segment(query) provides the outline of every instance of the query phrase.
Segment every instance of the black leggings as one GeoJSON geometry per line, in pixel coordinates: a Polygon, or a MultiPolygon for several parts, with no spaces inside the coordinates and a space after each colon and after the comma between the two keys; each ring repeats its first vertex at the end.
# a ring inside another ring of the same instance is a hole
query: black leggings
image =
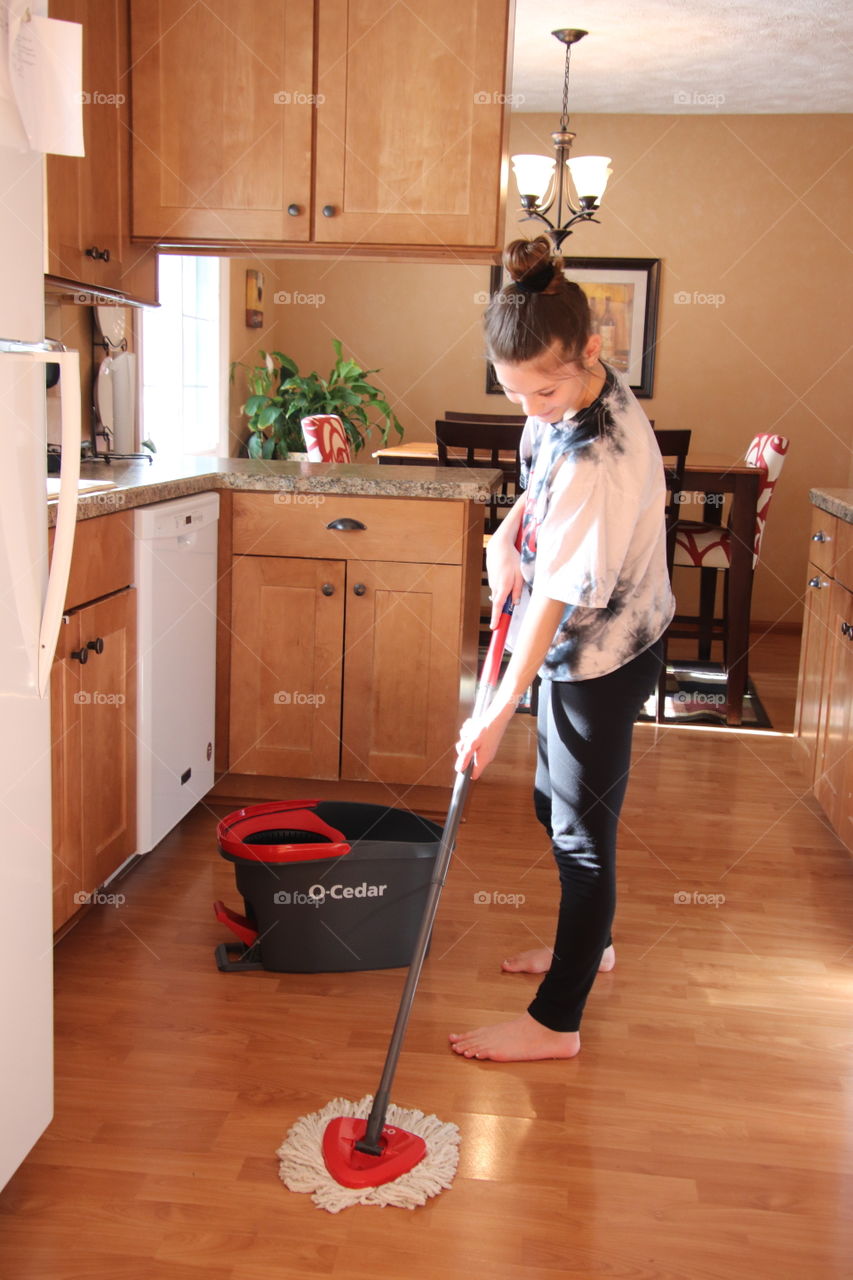
{"type": "Polygon", "coordinates": [[[618,821],[628,782],[633,725],[638,712],[657,683],[662,661],[662,644],[660,640],[624,666],[600,678],[574,682],[542,680],[538,717],[538,756],[534,794],[535,813],[551,837],[561,885],[561,900],[551,966],[527,1012],[548,1028],[561,1032],[578,1030],[587,996],[595,979],[603,951],[610,942],[610,931],[616,903],[616,841],[618,821]]]}

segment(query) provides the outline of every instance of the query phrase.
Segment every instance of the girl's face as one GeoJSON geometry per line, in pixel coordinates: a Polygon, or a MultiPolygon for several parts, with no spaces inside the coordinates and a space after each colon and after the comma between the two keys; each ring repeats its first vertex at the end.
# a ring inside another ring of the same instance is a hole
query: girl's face
{"type": "Polygon", "coordinates": [[[540,418],[551,423],[559,422],[567,413],[572,415],[592,402],[600,387],[600,373],[597,363],[601,340],[598,335],[592,335],[578,359],[572,360],[564,357],[556,343],[547,352],[533,360],[514,364],[494,363],[497,378],[509,400],[519,405],[527,416],[540,418]]]}

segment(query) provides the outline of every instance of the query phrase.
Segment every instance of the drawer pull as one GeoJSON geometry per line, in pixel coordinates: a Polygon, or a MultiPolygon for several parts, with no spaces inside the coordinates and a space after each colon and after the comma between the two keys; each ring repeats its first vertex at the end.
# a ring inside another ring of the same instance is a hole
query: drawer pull
{"type": "Polygon", "coordinates": [[[327,597],[331,597],[334,593],[334,588],[333,584],[327,582],[323,584],[321,590],[323,595],[327,597]]]}
{"type": "Polygon", "coordinates": [[[103,653],[104,649],[104,641],[100,636],[94,640],[87,642],[87,649],[93,651],[99,655],[103,653]]]}
{"type": "Polygon", "coordinates": [[[363,531],[368,527],[360,521],[353,518],[346,517],[342,517],[333,521],[326,526],[327,530],[336,531],[363,531]]]}
{"type": "Polygon", "coordinates": [[[353,588],[354,595],[361,597],[366,593],[366,588],[365,584],[361,583],[356,583],[353,588]]]}
{"type": "Polygon", "coordinates": [[[83,649],[72,651],[70,656],[73,660],[77,660],[81,665],[85,665],[88,662],[89,652],[87,648],[83,648],[83,649]]]}
{"type": "Polygon", "coordinates": [[[819,543],[831,542],[831,536],[820,530],[812,535],[812,540],[819,543]]]}

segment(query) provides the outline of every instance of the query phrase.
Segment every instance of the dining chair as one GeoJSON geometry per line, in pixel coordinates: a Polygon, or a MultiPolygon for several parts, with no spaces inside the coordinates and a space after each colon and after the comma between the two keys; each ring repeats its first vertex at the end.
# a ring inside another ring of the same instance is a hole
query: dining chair
{"type": "MultiPolygon", "coordinates": [[[[681,616],[675,621],[690,624],[697,630],[677,633],[698,637],[698,656],[700,661],[709,661],[713,639],[722,639],[724,666],[728,663],[728,620],[726,603],[721,617],[715,615],[717,573],[722,572],[727,575],[731,562],[732,535],[730,528],[722,526],[722,504],[708,504],[707,511],[711,518],[704,521],[681,520],[677,524],[674,566],[700,569],[700,591],[699,614],[695,616],[681,616]]],[[[756,508],[752,562],[753,574],[758,561],[766,527],[768,511],[789,447],[789,439],[776,434],[762,433],[754,438],[745,454],[745,462],[761,471],[756,508]]],[[[751,601],[752,577],[741,605],[748,626],[751,601]]],[[[728,593],[723,591],[726,602],[728,593]]]]}
{"type": "Polygon", "coordinates": [[[335,414],[312,415],[301,419],[302,432],[304,437],[309,461],[316,462],[352,462],[352,451],[350,441],[341,418],[335,414]]]}
{"type": "Polygon", "coordinates": [[[525,418],[520,418],[518,422],[457,420],[439,419],[435,421],[435,429],[439,466],[457,466],[487,468],[502,471],[502,480],[500,492],[491,496],[485,523],[485,534],[491,535],[520,493],[519,460],[519,447],[525,418]]]}
{"type": "Polygon", "coordinates": [[[486,423],[510,423],[524,425],[526,421],[526,415],[520,414],[474,413],[451,411],[445,411],[443,416],[445,421],[459,422],[486,423]]]}
{"type": "MultiPolygon", "coordinates": [[[[667,496],[665,514],[667,570],[672,583],[675,551],[676,534],[683,497],[685,468],[692,432],[688,429],[662,429],[653,431],[662,457],[667,496]]],[[[665,702],[667,682],[667,631],[663,637],[663,660],[657,688],[655,717],[659,723],[665,719],[665,702]]]]}

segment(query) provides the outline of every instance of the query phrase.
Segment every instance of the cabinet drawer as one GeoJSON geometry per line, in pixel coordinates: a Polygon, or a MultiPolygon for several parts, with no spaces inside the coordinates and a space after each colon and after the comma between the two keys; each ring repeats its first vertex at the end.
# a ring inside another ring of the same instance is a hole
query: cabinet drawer
{"type": "Polygon", "coordinates": [[[809,548],[809,561],[831,576],[836,556],[837,533],[839,522],[837,518],[815,507],[812,512],[812,518],[809,548]]]}
{"type": "MultiPolygon", "coordinates": [[[[78,522],[76,527],[70,574],[65,603],[65,610],[74,609],[87,602],[109,594],[132,584],[134,576],[133,555],[133,538],[129,512],[120,512],[78,522]]],[[[54,529],[49,530],[49,549],[52,554],[54,529]]]]}
{"type": "Polygon", "coordinates": [[[462,562],[467,504],[463,502],[359,497],[353,498],[337,495],[280,493],[274,494],[235,494],[233,501],[233,552],[237,555],[271,555],[305,558],[373,560],[457,564],[462,562]],[[365,528],[329,529],[332,523],[346,519],[357,521],[365,528]]]}

